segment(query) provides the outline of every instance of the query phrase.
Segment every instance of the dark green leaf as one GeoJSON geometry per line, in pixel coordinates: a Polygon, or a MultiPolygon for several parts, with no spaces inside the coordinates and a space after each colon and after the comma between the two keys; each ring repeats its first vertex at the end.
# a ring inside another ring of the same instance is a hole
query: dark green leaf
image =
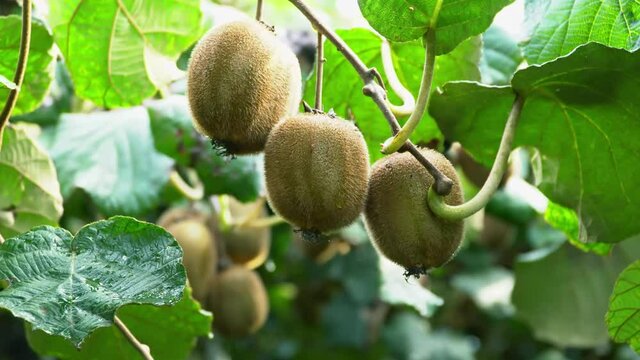
{"type": "Polygon", "coordinates": [[[480,65],[480,69],[483,83],[494,85],[508,85],[510,82],[518,67],[523,62],[523,56],[520,48],[515,40],[510,37],[508,33],[498,27],[492,26],[482,35],[483,45],[483,50],[480,65]]]}
{"type": "Polygon", "coordinates": [[[610,336],[617,342],[627,342],[636,352],[640,353],[640,261],[636,261],[624,270],[617,279],[609,305],[609,309],[606,315],[606,320],[610,336]]]}
{"type": "MultiPolygon", "coordinates": [[[[412,40],[421,39],[428,29],[436,4],[436,0],[358,0],[362,13],[374,29],[391,41],[403,42],[412,40]]],[[[437,38],[436,51],[438,55],[450,52],[466,39],[479,34],[486,30],[492,22],[495,15],[504,7],[514,0],[488,0],[484,1],[468,0],[444,0],[439,16],[436,29],[437,38]]]]}
{"type": "MultiPolygon", "coordinates": [[[[540,188],[552,201],[576,211],[586,232],[580,236],[592,242],[619,242],[640,233],[640,222],[628,220],[640,216],[640,207],[633,205],[640,203],[640,189],[636,186],[640,173],[640,143],[629,140],[640,138],[640,127],[637,122],[640,111],[640,92],[636,91],[640,77],[640,52],[632,53],[593,44],[577,49],[572,55],[546,64],[519,71],[513,79],[513,87],[527,98],[516,133],[515,146],[535,146],[539,152],[534,158],[534,168],[540,188]]],[[[504,126],[514,98],[513,91],[506,87],[491,87],[468,83],[448,84],[442,93],[432,99],[430,112],[436,118],[447,139],[459,141],[482,164],[491,165],[495,156],[504,126]]]]}
{"type": "MultiPolygon", "coordinates": [[[[127,326],[140,342],[150,347],[154,359],[159,360],[185,359],[189,354],[198,336],[206,336],[210,333],[212,317],[210,313],[203,311],[200,306],[191,296],[191,292],[186,290],[182,300],[174,306],[168,307],[161,307],[150,305],[126,305],[118,310],[117,315],[127,326]]],[[[134,348],[117,327],[113,326],[97,330],[88,337],[79,351],[62,337],[49,335],[42,331],[27,329],[26,333],[30,346],[41,355],[53,356],[60,359],[73,360],[91,359],[95,360],[128,359],[143,359],[138,351],[134,348]]]]}
{"type": "Polygon", "coordinates": [[[194,0],[118,1],[107,1],[55,0],[50,2],[49,23],[53,30],[55,39],[63,54],[75,84],[78,96],[92,101],[100,106],[110,108],[137,105],[155,93],[158,89],[180,75],[175,63],[180,53],[191,45],[201,34],[201,18],[200,1],[194,0]]]}
{"type": "Polygon", "coordinates": [[[536,337],[562,347],[593,347],[606,344],[608,340],[607,329],[604,320],[609,298],[616,278],[621,271],[636,258],[640,257],[640,241],[622,243],[616,247],[609,258],[582,252],[567,244],[560,247],[549,255],[539,252],[527,254],[515,266],[516,282],[512,297],[518,316],[527,322],[532,328],[536,337]]]}
{"type": "Polygon", "coordinates": [[[555,228],[564,232],[571,244],[584,251],[590,251],[600,255],[606,255],[610,253],[613,248],[613,244],[594,242],[596,243],[587,243],[580,240],[579,220],[577,214],[573,210],[563,207],[552,202],[550,202],[544,214],[545,221],[555,228]]]}
{"type": "Polygon", "coordinates": [[[78,347],[95,329],[111,326],[116,311],[120,306],[131,304],[173,305],[181,299],[186,280],[184,268],[181,263],[182,250],[171,234],[157,226],[126,217],[115,217],[87,225],[74,236],[64,229],[42,226],[8,240],[0,246],[0,279],[8,280],[10,285],[0,292],[0,306],[32,324],[34,329],[40,329],[49,334],[63,336],[78,347]]]}
{"type": "MultiPolygon", "coordinates": [[[[333,108],[338,115],[346,119],[354,119],[362,132],[369,148],[370,156],[372,162],[382,157],[379,145],[391,136],[391,131],[383,116],[373,101],[362,94],[363,84],[357,73],[334,46],[327,46],[325,54],[327,61],[325,65],[323,100],[325,109],[333,108]]],[[[480,41],[476,37],[465,42],[455,51],[445,56],[437,57],[434,87],[453,80],[480,80],[477,64],[480,56],[480,41]]],[[[419,88],[424,60],[424,48],[419,41],[392,45],[392,58],[399,78],[406,88],[416,96],[419,88]]],[[[385,79],[381,56],[382,41],[376,34],[364,29],[338,30],[339,35],[346,41],[368,66],[377,68],[385,79]]],[[[428,143],[435,139],[440,141],[441,135],[436,123],[426,114],[411,140],[417,143],[428,143]]],[[[315,96],[315,77],[306,83],[305,100],[313,105],[315,96]]],[[[390,93],[389,98],[396,103],[400,103],[394,93],[390,93]]]]}
{"type": "Polygon", "coordinates": [[[28,133],[24,126],[9,126],[4,130],[2,150],[0,156],[0,235],[6,238],[14,236],[26,231],[37,225],[56,225],[63,211],[59,184],[53,162],[45,152],[28,133]]]}
{"type": "Polygon", "coordinates": [[[525,20],[531,32],[530,37],[524,48],[525,56],[528,62],[532,64],[539,64],[567,54],[579,46],[591,42],[595,42],[615,48],[632,50],[640,46],[640,3],[636,0],[526,0],[525,20]]]}
{"type": "MultiPolygon", "coordinates": [[[[30,48],[24,81],[13,114],[16,115],[33,111],[43,100],[49,88],[53,75],[54,56],[52,51],[53,37],[50,32],[41,20],[33,19],[30,48]]],[[[14,78],[19,54],[22,21],[20,16],[0,17],[0,80],[4,77],[7,81],[14,78]]],[[[4,104],[8,96],[11,86],[0,86],[0,104],[4,104]]]]}
{"type": "Polygon", "coordinates": [[[153,208],[157,203],[160,191],[167,182],[172,161],[155,150],[149,123],[149,115],[143,107],[129,109],[85,114],[66,114],[62,116],[59,125],[55,128],[50,150],[57,167],[63,195],[68,198],[74,188],[81,188],[89,194],[101,211],[108,215],[123,213],[132,215],[141,214],[153,208]]]}

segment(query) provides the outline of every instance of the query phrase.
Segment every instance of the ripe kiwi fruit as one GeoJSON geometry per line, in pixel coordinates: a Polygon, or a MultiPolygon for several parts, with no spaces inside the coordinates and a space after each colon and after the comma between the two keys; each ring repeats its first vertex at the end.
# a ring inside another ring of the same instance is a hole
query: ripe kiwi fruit
{"type": "Polygon", "coordinates": [[[209,299],[209,305],[214,316],[213,327],[224,336],[233,337],[242,337],[254,333],[262,327],[266,321],[269,310],[268,297],[263,282],[255,272],[238,265],[233,265],[215,277],[212,283],[209,299]]]}
{"type": "MultiPolygon", "coordinates": [[[[428,171],[409,153],[395,153],[376,162],[373,167],[365,210],[365,219],[368,231],[375,245],[382,254],[407,270],[407,275],[416,275],[425,273],[428,269],[441,266],[449,261],[460,245],[463,235],[463,221],[449,221],[436,216],[430,209],[427,202],[428,191],[435,181],[428,171]]],[[[454,182],[451,193],[445,197],[445,203],[452,205],[462,204],[463,200],[459,179],[453,166],[443,155],[436,151],[422,148],[420,152],[436,167],[454,182]]]]}
{"type": "Polygon", "coordinates": [[[269,136],[265,149],[265,176],[268,200],[273,210],[285,219],[305,232],[314,233],[321,233],[340,228],[350,224],[358,217],[363,208],[366,196],[369,171],[369,159],[367,147],[363,136],[353,123],[336,117],[321,113],[306,113],[289,117],[276,125],[269,136]]]}
{"type": "Polygon", "coordinates": [[[183,250],[183,261],[189,282],[193,290],[193,297],[202,303],[206,300],[209,284],[215,273],[217,266],[217,252],[213,236],[208,227],[206,226],[204,217],[199,214],[182,209],[173,209],[168,211],[159,219],[158,224],[162,226],[174,236],[183,250]]]}
{"type": "Polygon", "coordinates": [[[298,61],[295,55],[286,45],[278,40],[272,30],[262,23],[252,20],[244,20],[227,23],[213,28],[202,38],[193,50],[188,70],[188,85],[187,94],[195,126],[199,131],[208,136],[228,154],[233,155],[248,154],[262,151],[268,135],[274,125],[285,116],[296,112],[301,96],[301,73],[298,61]]]}
{"type": "MultiPolygon", "coordinates": [[[[262,265],[269,255],[271,240],[271,231],[269,227],[251,227],[250,224],[244,224],[240,223],[225,231],[221,231],[220,235],[225,245],[226,252],[230,259],[236,264],[242,265],[249,269],[254,269],[262,265]]],[[[229,196],[229,209],[232,218],[237,219],[241,222],[247,216],[252,216],[257,215],[258,219],[267,215],[264,205],[264,200],[245,204],[229,196]],[[253,214],[254,210],[259,213],[253,214]]]]}

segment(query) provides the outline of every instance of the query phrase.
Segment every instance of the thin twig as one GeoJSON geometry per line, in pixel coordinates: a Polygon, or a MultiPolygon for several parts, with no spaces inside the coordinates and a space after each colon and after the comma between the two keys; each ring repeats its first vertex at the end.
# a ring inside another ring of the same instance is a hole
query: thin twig
{"type": "Polygon", "coordinates": [[[263,0],[257,0],[256,14],[255,16],[257,21],[261,21],[262,17],[263,9],[263,0]]]}
{"type": "Polygon", "coordinates": [[[22,28],[20,44],[19,55],[13,82],[16,85],[14,89],[10,90],[9,94],[3,109],[0,115],[0,149],[1,151],[3,136],[3,132],[6,125],[17,102],[18,96],[23,82],[28,60],[31,35],[31,0],[23,0],[22,11],[22,28]]]}
{"type": "Polygon", "coordinates": [[[315,108],[320,111],[324,110],[323,109],[322,102],[323,77],[323,71],[325,59],[324,60],[324,56],[323,35],[319,30],[317,33],[317,49],[316,72],[316,77],[315,108]]]}
{"type": "Polygon", "coordinates": [[[423,38],[425,45],[425,60],[417,103],[413,112],[398,134],[386,141],[382,148],[383,154],[390,154],[398,151],[411,136],[421,121],[426,111],[429,101],[431,93],[432,85],[435,69],[435,43],[436,41],[434,29],[429,29],[423,38]]]}
{"type": "Polygon", "coordinates": [[[114,318],[114,323],[125,336],[127,339],[136,349],[143,357],[146,360],[153,360],[150,350],[149,346],[143,344],[137,339],[120,319],[116,315],[114,318]]]}
{"type": "MultiPolygon", "coordinates": [[[[319,20],[318,16],[301,0],[289,0],[309,21],[314,28],[332,42],[354,68],[364,83],[363,92],[365,95],[371,97],[383,114],[392,130],[394,135],[398,133],[401,128],[395,116],[392,112],[387,103],[386,91],[382,85],[381,78],[375,68],[368,68],[358,56],[338,35],[319,20]]],[[[415,147],[409,140],[404,144],[403,149],[409,150],[423,165],[430,164],[427,169],[434,178],[435,182],[435,192],[443,196],[449,194],[453,185],[453,182],[428,161],[415,147]]]]}
{"type": "Polygon", "coordinates": [[[462,220],[474,214],[485,206],[498,188],[501,181],[508,166],[508,159],[512,149],[512,145],[515,135],[517,124],[526,99],[517,93],[504,130],[499,148],[491,170],[489,176],[477,194],[470,200],[460,205],[454,206],[446,204],[443,197],[436,194],[429,190],[428,197],[428,202],[431,209],[435,214],[442,218],[449,220],[462,220]]]}

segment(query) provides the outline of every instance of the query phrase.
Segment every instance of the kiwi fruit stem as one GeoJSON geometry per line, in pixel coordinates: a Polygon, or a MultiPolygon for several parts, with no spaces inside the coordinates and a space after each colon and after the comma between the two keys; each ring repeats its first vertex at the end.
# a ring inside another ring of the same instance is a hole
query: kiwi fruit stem
{"type": "Polygon", "coordinates": [[[241,219],[237,220],[238,221],[233,220],[232,224],[238,226],[246,226],[250,223],[258,219],[262,214],[263,209],[266,202],[266,197],[260,197],[254,204],[253,208],[241,219]]]}
{"type": "Polygon", "coordinates": [[[241,226],[243,226],[251,228],[258,228],[271,227],[282,223],[286,223],[286,219],[285,221],[281,216],[276,215],[268,217],[259,219],[255,219],[246,223],[241,226]]]}
{"type": "MultiPolygon", "coordinates": [[[[425,60],[421,82],[416,105],[408,120],[396,135],[386,140],[382,147],[381,153],[385,154],[390,154],[399,150],[409,139],[419,124],[425,113],[430,98],[435,68],[435,51],[436,37],[434,28],[429,28],[423,37],[425,48],[425,60]]],[[[437,19],[437,13],[433,15],[437,19]]]]}
{"type": "Polygon", "coordinates": [[[169,178],[171,185],[181,194],[186,198],[191,201],[198,201],[203,199],[204,195],[204,187],[197,174],[194,169],[189,168],[185,171],[189,182],[193,184],[193,186],[188,183],[182,177],[179,172],[175,169],[171,171],[169,178]]]}
{"type": "Polygon", "coordinates": [[[508,166],[508,160],[511,152],[517,124],[525,102],[525,98],[517,93],[504,130],[499,148],[489,176],[485,183],[476,195],[468,201],[460,205],[452,206],[445,203],[443,198],[437,194],[433,186],[429,189],[428,196],[428,204],[432,211],[438,216],[444,219],[451,220],[461,220],[467,218],[486,206],[486,205],[498,188],[508,166]]]}
{"type": "Polygon", "coordinates": [[[393,91],[400,97],[403,103],[402,105],[396,105],[392,103],[387,98],[387,104],[393,113],[395,115],[399,117],[408,116],[414,112],[416,104],[412,94],[400,81],[395,70],[391,53],[391,47],[389,43],[386,39],[383,39],[381,46],[381,56],[383,64],[383,68],[390,86],[393,91]]]}

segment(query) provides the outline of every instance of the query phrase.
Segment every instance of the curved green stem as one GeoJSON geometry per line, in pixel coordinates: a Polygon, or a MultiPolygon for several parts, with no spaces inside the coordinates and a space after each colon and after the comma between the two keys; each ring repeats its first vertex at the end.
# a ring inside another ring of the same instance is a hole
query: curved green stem
{"type": "Polygon", "coordinates": [[[271,227],[279,224],[286,223],[286,220],[281,217],[277,215],[274,215],[269,217],[256,219],[250,221],[243,225],[244,227],[251,228],[262,228],[271,227]]]}
{"type": "Polygon", "coordinates": [[[118,316],[114,316],[114,323],[116,326],[129,342],[138,352],[145,360],[153,360],[149,346],[146,345],[140,342],[127,327],[121,320],[118,316]]]}
{"type": "Polygon", "coordinates": [[[316,76],[315,101],[315,109],[322,111],[323,109],[322,101],[323,81],[323,71],[325,59],[324,54],[323,37],[322,33],[318,31],[317,34],[317,43],[316,76]]]}
{"type": "Polygon", "coordinates": [[[499,148],[489,176],[485,183],[476,195],[470,200],[460,205],[454,206],[446,204],[443,197],[438,195],[433,187],[429,188],[428,199],[429,206],[434,213],[441,218],[454,221],[465,219],[485,207],[499,186],[501,181],[508,166],[508,159],[512,149],[512,145],[517,125],[525,100],[521,95],[517,94],[504,130],[499,148]]]}
{"type": "Polygon", "coordinates": [[[435,56],[435,30],[431,28],[424,34],[425,50],[425,60],[420,88],[416,105],[409,119],[396,135],[389,139],[383,144],[381,152],[384,154],[390,154],[399,150],[408,140],[419,124],[426,111],[431,92],[433,78],[434,74],[435,56]]]}
{"type": "Polygon", "coordinates": [[[415,109],[416,103],[412,93],[402,84],[398,77],[394,67],[391,52],[391,47],[389,43],[386,39],[383,39],[381,46],[381,57],[384,71],[386,75],[389,84],[391,88],[402,101],[403,105],[396,105],[392,103],[387,99],[387,104],[395,116],[406,116],[411,114],[415,109]]]}
{"type": "Polygon", "coordinates": [[[2,148],[3,134],[4,128],[7,123],[16,104],[21,87],[24,79],[24,75],[26,70],[31,36],[31,0],[24,0],[22,6],[22,28],[19,55],[13,82],[15,84],[15,88],[10,91],[3,109],[0,115],[0,149],[2,148]]]}
{"type": "Polygon", "coordinates": [[[170,174],[169,180],[171,184],[179,192],[186,198],[191,201],[198,201],[203,199],[204,195],[204,187],[197,174],[195,170],[191,169],[187,169],[186,172],[188,179],[194,186],[189,185],[181,176],[176,170],[172,170],[170,174]]]}

